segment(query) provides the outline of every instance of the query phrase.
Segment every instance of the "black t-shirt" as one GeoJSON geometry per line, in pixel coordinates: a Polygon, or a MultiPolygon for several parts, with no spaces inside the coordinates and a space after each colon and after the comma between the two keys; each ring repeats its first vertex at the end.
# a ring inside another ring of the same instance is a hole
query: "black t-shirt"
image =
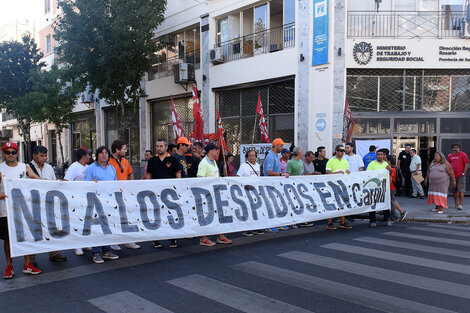
{"type": "Polygon", "coordinates": [[[398,159],[400,162],[400,169],[403,171],[409,171],[410,164],[411,162],[411,158],[412,158],[410,153],[405,153],[407,152],[404,151],[400,152],[398,159]]]}
{"type": "Polygon", "coordinates": [[[327,158],[326,158],[322,160],[318,159],[313,160],[314,167],[316,172],[320,172],[322,174],[326,174],[326,167],[328,160],[327,158]]]}
{"type": "Polygon", "coordinates": [[[197,173],[199,164],[201,162],[202,158],[200,157],[197,158],[193,156],[191,156],[191,166],[188,170],[188,177],[197,177],[197,173]]]}
{"type": "Polygon", "coordinates": [[[181,173],[182,178],[184,178],[188,177],[187,164],[186,158],[185,155],[180,155],[176,152],[171,155],[171,156],[178,161],[180,165],[182,170],[181,173]]]}
{"type": "Polygon", "coordinates": [[[181,166],[178,161],[174,158],[170,156],[166,156],[162,161],[159,156],[154,156],[148,161],[147,170],[148,173],[151,173],[153,179],[161,179],[176,178],[176,173],[181,171],[181,166]]]}

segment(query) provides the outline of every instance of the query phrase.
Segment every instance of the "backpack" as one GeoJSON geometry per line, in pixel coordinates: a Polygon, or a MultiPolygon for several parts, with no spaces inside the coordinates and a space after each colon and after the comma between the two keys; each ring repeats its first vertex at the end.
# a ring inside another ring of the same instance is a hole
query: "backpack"
{"type": "Polygon", "coordinates": [[[394,184],[394,185],[397,190],[401,190],[404,188],[405,184],[405,180],[402,172],[401,169],[397,168],[396,166],[392,166],[396,171],[396,180],[394,184]]]}

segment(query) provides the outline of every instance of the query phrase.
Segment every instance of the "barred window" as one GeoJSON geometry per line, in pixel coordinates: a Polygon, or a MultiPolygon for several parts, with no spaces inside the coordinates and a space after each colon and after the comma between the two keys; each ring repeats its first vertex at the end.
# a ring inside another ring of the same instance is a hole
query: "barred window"
{"type": "Polygon", "coordinates": [[[352,111],[356,112],[417,111],[443,112],[448,111],[466,111],[470,110],[470,69],[448,70],[407,70],[383,69],[377,70],[349,69],[347,76],[347,98],[352,111]]]}
{"type": "MultiPolygon", "coordinates": [[[[155,143],[157,139],[161,138],[165,139],[170,143],[174,142],[174,134],[172,126],[172,120],[171,99],[166,99],[164,100],[153,101],[150,103],[151,111],[150,115],[151,117],[151,142],[150,147],[154,148],[155,143]]],[[[192,96],[185,96],[177,98],[173,98],[175,109],[181,121],[186,137],[189,138],[190,134],[193,130],[194,119],[193,116],[193,111],[192,96]]]]}
{"type": "Polygon", "coordinates": [[[254,142],[259,144],[261,136],[258,125],[254,125],[255,121],[258,96],[260,93],[261,100],[269,134],[271,140],[278,137],[282,138],[286,142],[294,142],[294,119],[295,97],[295,84],[294,80],[290,79],[285,81],[254,87],[233,90],[221,91],[216,93],[216,105],[220,112],[221,117],[224,130],[226,134],[226,141],[229,148],[233,154],[239,154],[240,144],[248,144],[252,142],[254,133],[254,142]]]}

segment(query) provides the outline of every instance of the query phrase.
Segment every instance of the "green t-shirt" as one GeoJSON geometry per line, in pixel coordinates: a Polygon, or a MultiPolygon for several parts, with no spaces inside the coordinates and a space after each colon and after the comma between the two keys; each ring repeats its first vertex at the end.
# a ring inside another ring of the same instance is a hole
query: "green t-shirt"
{"type": "Polygon", "coordinates": [[[375,170],[386,169],[388,165],[388,163],[384,161],[383,161],[381,165],[378,161],[374,161],[370,162],[367,168],[367,170],[375,170]]]}
{"type": "Polygon", "coordinates": [[[219,177],[219,170],[216,162],[211,160],[206,156],[199,164],[198,169],[197,176],[200,177],[219,177]]]}
{"type": "Polygon", "coordinates": [[[327,171],[330,170],[332,174],[333,173],[340,171],[338,170],[343,170],[344,174],[349,169],[349,165],[347,160],[344,158],[341,159],[341,162],[339,159],[335,158],[330,158],[332,159],[329,159],[326,165],[326,169],[327,171]]]}
{"type": "Polygon", "coordinates": [[[293,176],[296,176],[303,175],[304,171],[304,168],[303,163],[301,159],[292,159],[288,161],[287,166],[286,172],[293,176]]]}

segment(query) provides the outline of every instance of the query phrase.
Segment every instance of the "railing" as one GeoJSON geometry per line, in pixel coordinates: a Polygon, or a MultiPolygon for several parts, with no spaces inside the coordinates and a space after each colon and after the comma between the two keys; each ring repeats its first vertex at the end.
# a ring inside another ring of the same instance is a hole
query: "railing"
{"type": "Polygon", "coordinates": [[[461,30],[465,19],[465,12],[427,11],[348,11],[348,30],[347,28],[348,37],[379,37],[402,38],[427,38],[460,37],[461,30]]]}
{"type": "Polygon", "coordinates": [[[173,65],[179,63],[188,63],[193,64],[195,69],[200,68],[200,50],[193,50],[180,55],[176,55],[173,57],[169,58],[165,61],[152,66],[148,73],[148,80],[154,80],[154,79],[168,76],[173,75],[173,65]]]}
{"type": "Polygon", "coordinates": [[[289,24],[278,27],[255,33],[238,38],[216,44],[215,47],[221,47],[224,55],[224,62],[236,60],[249,57],[260,54],[264,54],[278,51],[295,46],[295,24],[289,24]]]}

